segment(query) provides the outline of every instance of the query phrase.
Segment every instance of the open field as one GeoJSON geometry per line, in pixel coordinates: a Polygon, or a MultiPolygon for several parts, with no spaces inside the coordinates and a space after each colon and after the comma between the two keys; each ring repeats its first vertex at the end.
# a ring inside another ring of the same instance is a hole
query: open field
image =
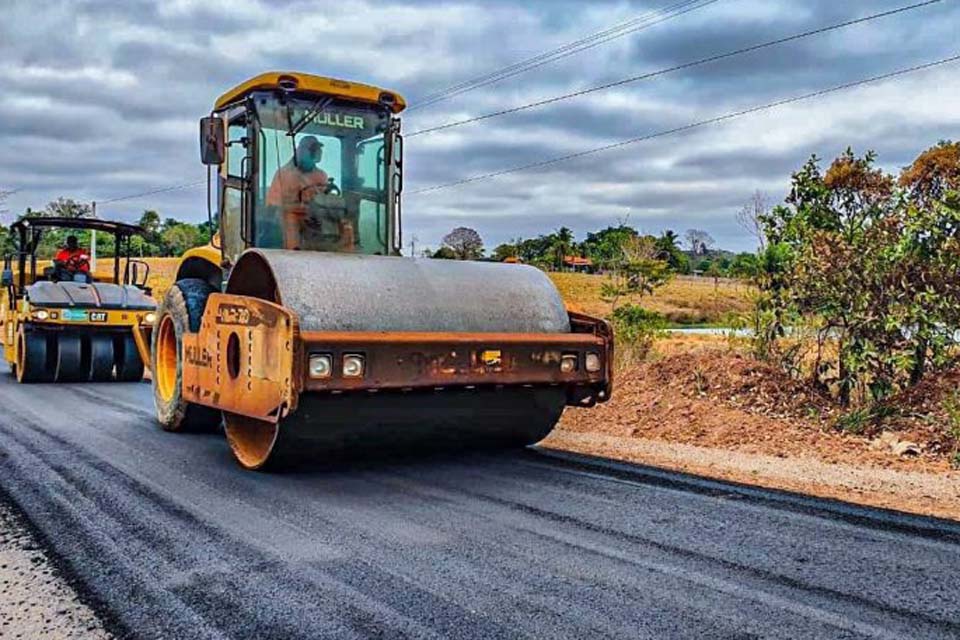
{"type": "MultiPolygon", "coordinates": [[[[740,281],[721,279],[715,284],[712,278],[681,276],[673,280],[653,294],[642,299],[643,306],[663,314],[671,322],[677,324],[717,324],[726,322],[731,314],[745,314],[751,307],[752,286],[740,281]]],[[[605,276],[573,273],[549,273],[569,308],[573,310],[603,317],[610,312],[609,304],[600,299],[600,288],[605,280],[605,276]]],[[[153,287],[155,295],[159,300],[173,282],[178,258],[147,258],[151,271],[149,285],[153,287]]],[[[101,272],[106,273],[101,263],[101,272]]]]}
{"type": "Polygon", "coordinates": [[[150,267],[150,274],[148,282],[148,286],[152,287],[154,296],[157,300],[161,300],[169,287],[173,284],[179,262],[179,258],[148,258],[143,261],[148,263],[150,267]]]}
{"type": "MultiPolygon", "coordinates": [[[[750,285],[738,280],[720,279],[716,282],[711,278],[688,276],[678,276],[652,294],[639,299],[624,298],[621,302],[638,302],[644,307],[662,314],[672,323],[685,325],[720,324],[726,323],[731,315],[745,314],[751,307],[751,297],[754,291],[750,285]]],[[[606,281],[606,276],[574,273],[549,273],[550,279],[554,282],[570,309],[603,317],[610,313],[610,305],[602,300],[600,294],[602,284],[606,281]]]]}

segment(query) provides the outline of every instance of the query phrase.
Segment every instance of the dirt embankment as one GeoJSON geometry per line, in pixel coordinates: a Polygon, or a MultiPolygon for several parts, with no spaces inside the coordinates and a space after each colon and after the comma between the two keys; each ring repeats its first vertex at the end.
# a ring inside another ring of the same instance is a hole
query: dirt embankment
{"type": "Polygon", "coordinates": [[[952,469],[953,440],[947,435],[949,416],[943,404],[960,380],[960,373],[933,380],[894,402],[901,410],[878,423],[866,423],[858,434],[840,431],[835,425],[840,412],[832,400],[718,338],[664,340],[655,358],[621,374],[617,380],[613,400],[590,410],[569,410],[545,445],[672,468],[716,477],[925,514],[960,518],[960,474],[952,469]]]}

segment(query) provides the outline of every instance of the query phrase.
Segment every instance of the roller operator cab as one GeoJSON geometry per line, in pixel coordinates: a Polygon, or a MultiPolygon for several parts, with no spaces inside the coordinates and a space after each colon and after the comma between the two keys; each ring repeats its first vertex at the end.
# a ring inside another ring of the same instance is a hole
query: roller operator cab
{"type": "Polygon", "coordinates": [[[11,225],[17,252],[4,258],[0,299],[0,339],[5,359],[20,382],[68,382],[139,381],[143,378],[145,360],[149,355],[149,339],[151,328],[156,319],[156,305],[146,285],[150,266],[131,257],[130,240],[144,231],[135,225],[87,218],[26,217],[11,225]],[[112,238],[113,243],[105,243],[105,253],[112,253],[110,270],[106,273],[97,271],[87,248],[77,243],[77,236],[90,236],[95,233],[112,238]],[[57,243],[65,237],[68,245],[57,251],[57,243]]]}
{"type": "Polygon", "coordinates": [[[153,333],[152,360],[155,402],[160,425],[170,431],[211,428],[222,422],[231,449],[242,466],[253,469],[283,466],[299,460],[324,461],[344,453],[396,451],[403,447],[448,449],[529,445],[545,437],[567,405],[590,406],[610,398],[613,344],[609,326],[602,320],[567,312],[554,286],[542,272],[529,266],[403,258],[399,256],[403,150],[399,116],[406,103],[396,92],[361,84],[297,73],[265,73],[224,94],[200,124],[201,160],[216,171],[216,210],[220,231],[213,245],[189,251],[180,264],[176,282],[160,305],[153,333]]]}

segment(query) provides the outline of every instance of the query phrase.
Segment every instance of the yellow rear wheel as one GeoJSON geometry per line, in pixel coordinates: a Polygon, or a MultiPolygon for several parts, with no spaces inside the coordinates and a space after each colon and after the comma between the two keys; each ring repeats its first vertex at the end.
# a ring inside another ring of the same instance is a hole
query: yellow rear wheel
{"type": "Polygon", "coordinates": [[[207,297],[214,289],[203,280],[185,279],[178,282],[168,290],[157,312],[158,321],[153,332],[153,342],[151,350],[154,398],[158,421],[164,430],[176,432],[184,431],[213,430],[221,423],[220,411],[185,401],[183,394],[183,335],[198,332],[207,297]]]}
{"type": "Polygon", "coordinates": [[[175,332],[173,319],[170,315],[166,314],[161,317],[157,333],[154,374],[158,396],[165,402],[173,401],[177,382],[179,362],[177,337],[175,332]]]}

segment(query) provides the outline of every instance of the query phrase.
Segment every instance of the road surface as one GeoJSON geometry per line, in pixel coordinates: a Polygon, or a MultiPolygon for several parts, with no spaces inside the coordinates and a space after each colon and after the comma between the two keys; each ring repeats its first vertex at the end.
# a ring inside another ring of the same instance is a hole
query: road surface
{"type": "Polygon", "coordinates": [[[17,386],[4,370],[0,375],[0,487],[20,505],[119,635],[150,638],[442,637],[463,638],[758,638],[960,638],[960,525],[693,478],[637,466],[559,457],[538,451],[317,469],[284,475],[248,473],[236,468],[220,435],[167,435],[153,425],[149,385],[17,386]]]}

